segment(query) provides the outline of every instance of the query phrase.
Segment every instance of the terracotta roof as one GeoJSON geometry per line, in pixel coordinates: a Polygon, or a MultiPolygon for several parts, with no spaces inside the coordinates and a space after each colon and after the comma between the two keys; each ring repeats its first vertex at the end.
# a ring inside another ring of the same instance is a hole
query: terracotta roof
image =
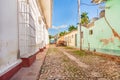
{"type": "Polygon", "coordinates": [[[99,15],[100,17],[101,18],[105,16],[105,10],[102,10],[99,15]]]}
{"type": "Polygon", "coordinates": [[[91,2],[96,4],[100,4],[99,3],[107,1],[108,0],[92,0],[91,2]]]}

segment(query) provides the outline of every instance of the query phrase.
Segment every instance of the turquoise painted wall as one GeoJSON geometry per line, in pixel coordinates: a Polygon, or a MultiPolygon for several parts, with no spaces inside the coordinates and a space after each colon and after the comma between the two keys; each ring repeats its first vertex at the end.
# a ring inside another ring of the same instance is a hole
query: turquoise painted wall
{"type": "MultiPolygon", "coordinates": [[[[89,28],[84,27],[82,26],[83,35],[82,44],[83,49],[88,49],[89,47],[92,52],[95,48],[96,50],[96,51],[105,53],[115,55],[119,55],[120,57],[120,38],[119,40],[120,32],[120,9],[119,11],[120,7],[120,0],[108,0],[106,3],[106,7],[110,7],[111,8],[106,8],[105,11],[105,15],[107,20],[116,33],[118,33],[119,36],[114,36],[113,32],[109,25],[107,23],[104,17],[96,21],[95,22],[93,27],[89,28]],[[91,36],[89,33],[91,29],[93,32],[93,33],[91,36]]],[[[78,35],[77,38],[78,36],[77,40],[78,38],[77,42],[77,46],[79,49],[80,41],[80,33],[79,29],[80,30],[78,27],[78,35]]]]}

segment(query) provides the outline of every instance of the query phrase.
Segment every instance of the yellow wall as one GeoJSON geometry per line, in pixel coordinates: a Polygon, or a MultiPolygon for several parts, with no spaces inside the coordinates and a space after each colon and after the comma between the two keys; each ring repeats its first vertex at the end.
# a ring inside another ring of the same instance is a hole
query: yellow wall
{"type": "MultiPolygon", "coordinates": [[[[77,45],[76,43],[77,42],[76,40],[77,38],[75,39],[75,35],[77,35],[77,30],[73,31],[67,34],[64,36],[64,40],[67,42],[67,46],[69,46],[69,47],[76,47],[77,45]]],[[[77,36],[76,36],[77,37],[77,36]]]]}

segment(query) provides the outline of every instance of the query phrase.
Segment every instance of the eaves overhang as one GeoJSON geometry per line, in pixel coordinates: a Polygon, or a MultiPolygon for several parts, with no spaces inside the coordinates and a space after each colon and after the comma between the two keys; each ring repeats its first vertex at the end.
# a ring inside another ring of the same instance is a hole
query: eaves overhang
{"type": "Polygon", "coordinates": [[[45,24],[47,27],[47,28],[51,28],[52,26],[52,6],[53,0],[37,0],[39,6],[40,12],[42,15],[43,20],[45,24]]]}

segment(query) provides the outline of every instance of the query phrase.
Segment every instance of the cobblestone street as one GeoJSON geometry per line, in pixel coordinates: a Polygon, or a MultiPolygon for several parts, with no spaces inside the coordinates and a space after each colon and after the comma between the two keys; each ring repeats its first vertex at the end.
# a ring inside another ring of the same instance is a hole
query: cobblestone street
{"type": "Polygon", "coordinates": [[[120,0],[0,0],[0,58],[0,80],[120,80],[120,9],[120,0]]]}
{"type": "Polygon", "coordinates": [[[71,48],[57,47],[53,46],[55,45],[50,45],[46,56],[45,61],[40,72],[39,80],[120,80],[120,65],[114,62],[99,56],[94,55],[90,54],[85,54],[87,53],[82,52],[78,54],[77,50],[71,48]]]}

